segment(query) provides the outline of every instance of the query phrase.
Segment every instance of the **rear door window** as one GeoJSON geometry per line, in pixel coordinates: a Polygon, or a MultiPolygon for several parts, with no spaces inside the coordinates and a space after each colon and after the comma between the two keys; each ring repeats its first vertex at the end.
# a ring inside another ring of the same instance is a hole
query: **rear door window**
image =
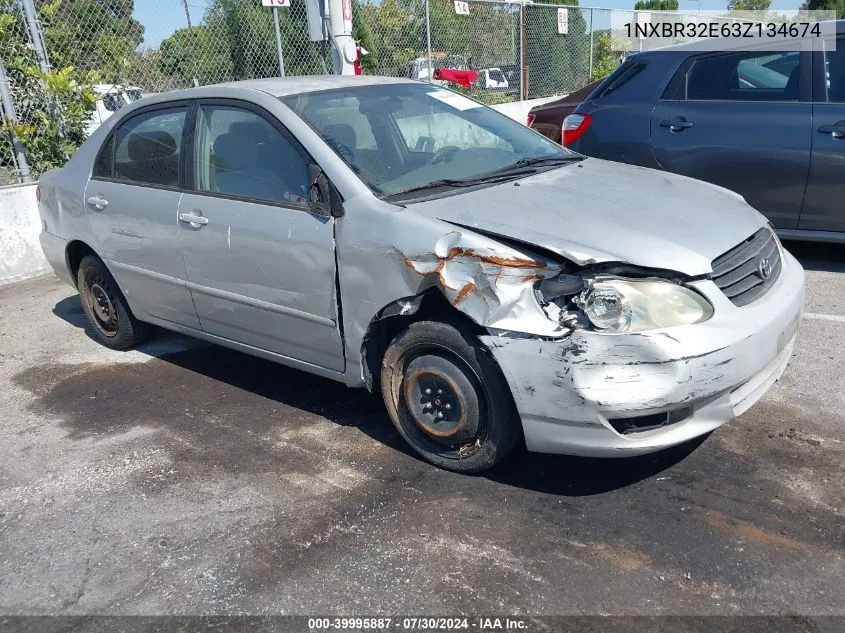
{"type": "Polygon", "coordinates": [[[684,100],[756,101],[797,101],[799,97],[799,85],[801,69],[800,53],[796,51],[767,52],[763,51],[748,51],[693,58],[683,65],[673,83],[674,93],[670,98],[684,100]]]}
{"type": "Polygon", "coordinates": [[[148,111],[133,117],[119,126],[103,147],[94,165],[92,177],[118,180],[130,183],[174,187],[179,186],[179,168],[181,140],[187,111],[187,107],[175,107],[148,111]]]}

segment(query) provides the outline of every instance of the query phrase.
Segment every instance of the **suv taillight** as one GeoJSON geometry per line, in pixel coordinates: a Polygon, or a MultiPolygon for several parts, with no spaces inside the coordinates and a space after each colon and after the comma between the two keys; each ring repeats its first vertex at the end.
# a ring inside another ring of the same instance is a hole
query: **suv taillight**
{"type": "Polygon", "coordinates": [[[529,113],[527,116],[526,125],[529,129],[532,125],[537,115],[529,113]]]}
{"type": "Polygon", "coordinates": [[[572,143],[582,136],[592,122],[592,116],[588,114],[572,114],[565,117],[562,127],[562,145],[566,146],[572,143]]]}

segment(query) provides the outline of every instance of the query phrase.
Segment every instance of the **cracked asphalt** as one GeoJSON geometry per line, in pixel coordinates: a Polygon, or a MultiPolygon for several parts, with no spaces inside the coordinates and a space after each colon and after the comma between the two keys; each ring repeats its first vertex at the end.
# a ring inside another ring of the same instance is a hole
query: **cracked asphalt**
{"type": "Polygon", "coordinates": [[[0,614],[457,614],[461,613],[661,615],[738,614],[845,615],[845,425],[845,248],[789,244],[808,269],[808,316],[802,321],[797,348],[784,378],[749,413],[694,444],[644,458],[606,461],[520,453],[485,477],[467,477],[438,470],[410,454],[392,428],[378,396],[163,331],[135,352],[103,349],[87,336],[78,295],[50,275],[0,289],[0,614]]]}

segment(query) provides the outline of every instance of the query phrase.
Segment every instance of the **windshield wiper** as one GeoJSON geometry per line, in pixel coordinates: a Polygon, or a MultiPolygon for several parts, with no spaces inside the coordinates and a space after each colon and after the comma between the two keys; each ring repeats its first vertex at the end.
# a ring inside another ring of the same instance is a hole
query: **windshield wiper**
{"type": "Polygon", "coordinates": [[[579,162],[586,157],[578,154],[572,154],[561,156],[544,156],[522,159],[509,166],[503,168],[498,173],[531,166],[562,164],[570,162],[579,162]]]}
{"type": "Polygon", "coordinates": [[[561,164],[581,161],[586,157],[576,154],[561,156],[547,156],[521,159],[510,165],[473,177],[461,179],[438,179],[391,194],[388,198],[399,198],[417,192],[443,188],[471,187],[480,184],[487,184],[506,181],[522,175],[528,175],[537,171],[529,168],[537,166],[561,164]]]}
{"type": "Polygon", "coordinates": [[[443,188],[462,187],[469,187],[474,185],[487,183],[498,180],[506,180],[508,176],[496,174],[486,174],[482,176],[464,179],[440,179],[421,184],[392,194],[388,197],[393,198],[403,197],[409,194],[417,192],[443,188]]]}

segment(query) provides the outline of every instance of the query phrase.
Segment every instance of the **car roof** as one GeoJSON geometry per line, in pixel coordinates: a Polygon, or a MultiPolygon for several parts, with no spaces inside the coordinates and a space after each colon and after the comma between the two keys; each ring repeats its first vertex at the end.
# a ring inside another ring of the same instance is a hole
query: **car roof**
{"type": "Polygon", "coordinates": [[[147,99],[146,103],[150,103],[193,98],[234,96],[245,91],[260,91],[275,97],[280,97],[311,92],[353,87],[409,83],[420,83],[413,80],[402,78],[365,75],[314,75],[312,76],[301,76],[254,79],[216,84],[158,94],[147,99]]]}

